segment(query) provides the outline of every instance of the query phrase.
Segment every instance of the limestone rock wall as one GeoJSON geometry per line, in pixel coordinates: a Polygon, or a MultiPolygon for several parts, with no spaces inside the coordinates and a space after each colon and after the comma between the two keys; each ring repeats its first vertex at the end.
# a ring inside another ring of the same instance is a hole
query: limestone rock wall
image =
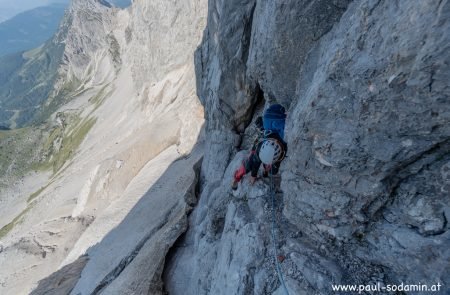
{"type": "MultiPolygon", "coordinates": [[[[53,96],[43,98],[46,105],[53,106],[45,115],[50,124],[65,124],[64,116],[77,118],[74,127],[70,126],[70,140],[59,145],[67,148],[72,141],[77,142],[64,160],[64,167],[30,191],[32,196],[21,194],[19,199],[27,209],[6,220],[7,228],[1,230],[0,260],[3,267],[0,272],[0,293],[11,294],[28,293],[36,287],[35,294],[52,292],[82,294],[101,293],[140,294],[162,292],[161,276],[167,251],[181,234],[186,230],[188,214],[196,203],[197,169],[203,154],[199,136],[203,123],[203,109],[195,93],[195,70],[193,58],[205,24],[207,6],[205,1],[134,1],[132,6],[124,10],[112,7],[106,1],[90,0],[74,0],[58,32],[51,42],[61,46],[60,58],[52,74],[57,71],[58,79],[53,96]],[[87,261],[80,264],[76,258],[86,254],[87,261]],[[84,134],[78,134],[78,125],[84,134]]],[[[38,51],[44,57],[52,54],[45,47],[38,51]]],[[[9,207],[2,205],[5,212],[9,207]]]]}
{"type": "Polygon", "coordinates": [[[267,294],[281,292],[273,263],[270,236],[270,201],[267,197],[267,181],[252,187],[245,180],[234,195],[230,189],[233,171],[245,156],[245,152],[236,154],[238,148],[250,148],[241,139],[252,134],[251,121],[259,103],[281,102],[289,108],[286,135],[290,150],[281,170],[281,193],[277,200],[279,235],[277,247],[284,256],[282,267],[291,294],[331,294],[331,283],[365,284],[374,283],[450,283],[448,260],[450,255],[449,212],[450,94],[449,84],[450,4],[446,1],[299,1],[268,2],[260,1],[211,1],[209,3],[208,22],[203,41],[196,54],[197,90],[206,112],[208,146],[202,168],[203,190],[200,201],[191,218],[189,230],[166,267],[166,284],[171,294],[267,294]]]}
{"type": "Polygon", "coordinates": [[[57,84],[57,90],[66,87],[68,83],[73,87],[77,87],[87,83],[88,88],[93,80],[97,79],[96,83],[105,82],[104,79],[111,81],[113,77],[114,60],[119,58],[120,52],[113,52],[119,50],[112,48],[118,45],[113,33],[117,26],[116,15],[118,10],[100,1],[92,0],[80,1],[82,0],[73,0],[63,20],[59,30],[56,35],[55,39],[62,39],[65,45],[64,55],[61,63],[59,84],[57,84]]]}
{"type": "Polygon", "coordinates": [[[125,37],[127,44],[127,63],[131,65],[134,79],[138,90],[142,87],[144,83],[153,83],[160,80],[171,71],[183,67],[186,63],[193,64],[193,57],[192,53],[198,45],[201,38],[202,31],[205,26],[205,18],[207,7],[205,0],[185,1],[142,1],[138,0],[133,3],[130,12],[130,19],[129,23],[125,29],[125,37]]]}
{"type": "Polygon", "coordinates": [[[308,59],[310,68],[316,68],[311,79],[298,82],[298,99],[291,108],[288,130],[292,159],[286,162],[282,186],[285,192],[285,216],[299,228],[311,233],[319,240],[325,243],[337,240],[343,249],[354,251],[354,256],[381,266],[388,276],[387,281],[439,281],[449,283],[447,260],[450,254],[448,250],[449,240],[448,224],[450,195],[447,190],[449,180],[445,171],[449,163],[450,110],[448,77],[450,69],[445,61],[449,58],[448,48],[450,40],[448,36],[450,7],[448,3],[411,1],[407,2],[369,1],[352,4],[335,29],[322,39],[308,59]]]}

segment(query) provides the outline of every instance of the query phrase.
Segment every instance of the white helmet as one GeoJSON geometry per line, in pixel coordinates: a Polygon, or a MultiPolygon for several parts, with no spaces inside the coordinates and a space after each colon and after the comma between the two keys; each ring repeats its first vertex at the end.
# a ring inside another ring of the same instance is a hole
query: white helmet
{"type": "Polygon", "coordinates": [[[265,139],[260,149],[259,154],[260,161],[267,165],[271,165],[272,163],[281,159],[282,153],[282,149],[279,143],[275,140],[269,139],[265,139]]]}

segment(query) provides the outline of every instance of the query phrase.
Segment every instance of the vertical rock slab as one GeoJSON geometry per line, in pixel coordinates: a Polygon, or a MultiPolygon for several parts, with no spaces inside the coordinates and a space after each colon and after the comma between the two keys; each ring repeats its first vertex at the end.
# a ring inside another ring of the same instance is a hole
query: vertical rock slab
{"type": "MultiPolygon", "coordinates": [[[[235,156],[235,149],[240,143],[239,133],[243,133],[264,90],[266,100],[277,100],[286,104],[294,100],[296,81],[305,58],[320,36],[330,30],[345,10],[348,1],[300,1],[286,1],[278,4],[252,0],[244,1],[209,1],[208,3],[208,22],[201,45],[196,52],[195,60],[197,75],[197,92],[205,108],[206,120],[206,148],[202,169],[203,189],[199,204],[190,219],[189,230],[185,238],[187,246],[176,253],[168,278],[169,290],[174,293],[197,294],[207,294],[212,291],[233,294],[244,294],[253,290],[260,292],[274,291],[277,283],[268,260],[266,243],[268,236],[263,225],[268,219],[260,212],[267,211],[268,202],[261,200],[268,190],[262,185],[259,196],[246,203],[246,198],[241,202],[234,199],[229,190],[234,170],[242,162],[242,157],[235,156]],[[244,236],[250,236],[253,242],[248,244],[244,236]],[[195,271],[186,273],[187,268],[195,271]]],[[[254,194],[251,189],[246,193],[254,194]]]]}
{"type": "MultiPolygon", "coordinates": [[[[278,101],[290,106],[286,132],[290,150],[282,168],[282,184],[286,235],[291,236],[283,247],[287,254],[286,265],[291,265],[286,280],[294,283],[293,291],[329,293],[331,286],[324,282],[368,283],[375,280],[392,283],[405,279],[414,282],[421,278],[430,282],[432,278],[447,282],[448,230],[447,158],[449,151],[449,76],[449,5],[447,1],[369,1],[285,1],[281,3],[268,3],[260,1],[209,1],[208,23],[203,42],[196,55],[198,93],[205,107],[207,123],[206,134],[208,145],[202,169],[204,188],[200,202],[190,221],[190,228],[185,239],[187,246],[179,252],[173,263],[183,269],[183,262],[196,270],[188,276],[174,268],[172,281],[194,282],[186,292],[204,295],[212,290],[234,293],[244,292],[210,274],[217,273],[212,261],[234,261],[223,256],[236,237],[228,234],[229,225],[239,223],[239,218],[231,213],[237,202],[229,192],[232,171],[239,162],[232,145],[239,146],[239,138],[236,134],[244,131],[257,101],[256,92],[260,89],[268,102],[278,101]],[[334,265],[329,273],[320,265],[334,265]],[[426,269],[435,269],[434,274],[426,274],[426,269]],[[426,258],[421,255],[430,250],[426,258]]],[[[273,292],[270,288],[277,285],[258,267],[244,284],[251,290],[273,292]]],[[[254,212],[263,211],[264,205],[255,203],[247,222],[263,223],[254,212]]],[[[240,266],[243,273],[251,268],[244,261],[240,266]]]]}
{"type": "Polygon", "coordinates": [[[445,1],[421,2],[359,1],[351,4],[339,23],[325,36],[310,54],[303,70],[314,69],[313,74],[304,74],[305,79],[299,80],[297,98],[291,109],[287,130],[290,152],[283,171],[283,189],[286,199],[284,215],[294,224],[322,243],[338,240],[348,249],[358,248],[364,261],[384,266],[392,273],[391,280],[435,283],[449,280],[447,264],[450,244],[447,224],[450,196],[446,191],[449,181],[445,176],[450,150],[450,68],[448,64],[450,40],[450,4],[445,1]]]}
{"type": "Polygon", "coordinates": [[[338,21],[350,1],[345,0],[331,1],[324,0],[316,1],[305,0],[299,1],[291,1],[277,2],[257,1],[251,35],[251,42],[249,50],[248,67],[247,74],[258,82],[270,100],[279,102],[287,106],[294,100],[297,82],[300,77],[300,69],[304,62],[307,55],[316,42],[332,28],[334,23],[338,21]]]}
{"type": "MultiPolygon", "coordinates": [[[[180,235],[186,230],[187,220],[187,215],[196,201],[195,191],[197,183],[197,173],[194,169],[199,169],[203,149],[199,145],[188,158],[175,160],[156,182],[131,210],[121,223],[107,234],[102,241],[90,248],[87,252],[89,260],[71,294],[141,294],[156,293],[162,290],[161,275],[165,257],[169,249],[180,235]]],[[[172,158],[178,154],[173,146],[162,154],[169,154],[172,158]]],[[[157,164],[159,159],[155,158],[152,162],[157,164]]]]}

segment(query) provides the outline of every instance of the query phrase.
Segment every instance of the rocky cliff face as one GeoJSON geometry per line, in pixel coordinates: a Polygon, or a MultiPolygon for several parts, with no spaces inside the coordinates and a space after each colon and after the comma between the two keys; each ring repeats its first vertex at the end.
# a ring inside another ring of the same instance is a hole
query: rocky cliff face
{"type": "Polygon", "coordinates": [[[56,38],[60,38],[65,45],[65,49],[62,64],[60,71],[62,75],[61,80],[65,83],[74,83],[76,87],[96,75],[105,74],[97,67],[103,63],[112,63],[114,60],[114,55],[120,55],[120,52],[113,52],[115,43],[113,39],[114,35],[112,33],[117,27],[115,20],[115,16],[118,11],[113,9],[107,4],[101,1],[87,1],[75,0],[71,2],[70,7],[61,25],[67,29],[58,31],[56,38]]]}
{"type": "MultiPolygon", "coordinates": [[[[23,142],[27,143],[27,151],[19,154],[33,158],[23,170],[18,190],[0,190],[0,294],[25,294],[34,289],[37,294],[52,292],[65,294],[74,289],[75,293],[87,294],[105,292],[140,293],[161,290],[161,274],[166,253],[178,237],[186,230],[187,216],[196,200],[197,168],[204,152],[198,138],[203,122],[203,110],[195,92],[194,52],[198,45],[205,24],[206,6],[203,1],[191,1],[184,3],[161,1],[152,2],[136,0],[130,8],[122,10],[110,6],[106,1],[88,0],[74,0],[58,32],[51,42],[61,45],[59,59],[50,73],[53,80],[49,92],[40,103],[45,124],[29,127],[23,130],[0,131],[0,148],[4,148],[3,143],[17,144],[7,148],[14,150],[23,142]],[[144,264],[150,267],[143,271],[144,264]],[[53,273],[48,279],[38,282],[53,273]]],[[[8,155],[6,169],[19,166],[22,162],[13,161],[8,155]]],[[[37,51],[44,57],[51,53],[44,47],[37,51]]],[[[12,184],[7,178],[0,183],[12,184]]],[[[4,168],[4,162],[0,160],[0,169],[4,168]]]]}
{"type": "Polygon", "coordinates": [[[0,94],[0,125],[13,128],[42,123],[55,111],[70,100],[74,91],[86,89],[94,84],[104,82],[113,78],[112,73],[105,71],[109,64],[118,63],[116,59],[120,54],[114,46],[117,42],[110,33],[116,28],[114,20],[118,10],[110,7],[99,1],[79,1],[75,0],[71,4],[62,21],[56,34],[48,41],[39,48],[23,53],[19,53],[4,57],[0,61],[1,66],[4,70],[0,76],[1,89],[0,94]]]}
{"type": "Polygon", "coordinates": [[[271,202],[267,195],[268,184],[260,183],[252,188],[245,180],[233,196],[229,188],[233,173],[246,153],[236,153],[237,148],[249,148],[246,138],[253,133],[250,123],[263,105],[278,101],[289,108],[286,132],[290,151],[281,168],[281,191],[276,201],[278,229],[277,249],[285,258],[281,263],[287,286],[291,294],[331,294],[331,283],[361,284],[421,283],[449,285],[450,235],[449,231],[450,99],[449,77],[450,5],[447,1],[300,1],[285,1],[281,3],[268,3],[261,1],[210,1],[209,5],[208,22],[203,41],[196,54],[198,94],[205,107],[207,122],[206,140],[208,144],[202,169],[203,189],[199,204],[191,217],[189,230],[167,265],[165,276],[170,294],[269,294],[282,292],[276,275],[270,238],[271,202]]]}

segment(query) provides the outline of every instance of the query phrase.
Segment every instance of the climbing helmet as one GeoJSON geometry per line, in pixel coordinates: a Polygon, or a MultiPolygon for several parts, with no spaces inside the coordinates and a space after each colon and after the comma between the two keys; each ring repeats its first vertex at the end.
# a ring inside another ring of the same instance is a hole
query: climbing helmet
{"type": "Polygon", "coordinates": [[[260,149],[259,154],[260,161],[267,165],[273,164],[273,163],[281,160],[283,156],[283,149],[279,142],[277,140],[269,138],[265,138],[263,142],[260,149]]]}

